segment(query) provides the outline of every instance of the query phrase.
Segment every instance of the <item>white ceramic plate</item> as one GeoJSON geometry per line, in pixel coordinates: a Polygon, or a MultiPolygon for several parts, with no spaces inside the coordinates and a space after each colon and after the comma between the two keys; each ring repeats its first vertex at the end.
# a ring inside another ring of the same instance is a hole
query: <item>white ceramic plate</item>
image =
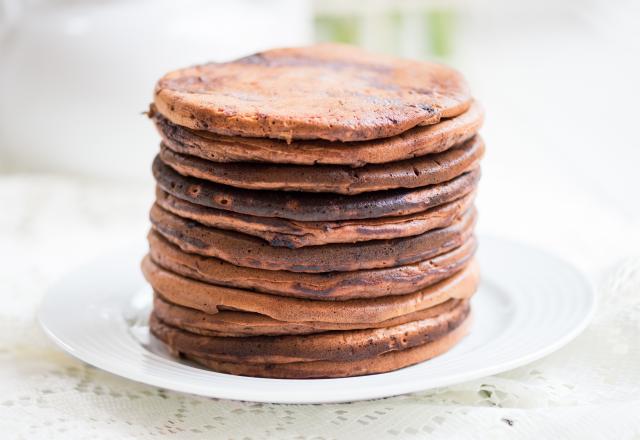
{"type": "Polygon", "coordinates": [[[343,379],[286,380],[242,377],[212,372],[170,357],[159,342],[149,335],[146,320],[150,308],[151,294],[140,273],[139,265],[145,246],[102,257],[68,276],[47,293],[40,311],[40,323],[49,336],[66,351],[89,364],[129,379],[168,389],[212,397],[263,402],[290,403],[318,403],[351,401],[403,394],[453,384],[508,370],[540,358],[565,345],[585,328],[594,310],[594,293],[588,281],[570,265],[547,253],[503,240],[485,237],[480,240],[479,257],[483,281],[472,302],[475,319],[470,335],[446,354],[420,364],[390,373],[343,379]]]}

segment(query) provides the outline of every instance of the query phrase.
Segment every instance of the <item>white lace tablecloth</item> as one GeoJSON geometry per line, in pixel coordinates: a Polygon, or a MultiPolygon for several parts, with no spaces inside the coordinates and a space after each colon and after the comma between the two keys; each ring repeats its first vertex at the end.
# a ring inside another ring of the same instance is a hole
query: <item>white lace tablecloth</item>
{"type": "MultiPolygon", "coordinates": [[[[524,190],[516,183],[508,188],[496,184],[502,177],[496,170],[496,181],[488,176],[483,183],[483,193],[497,193],[495,198],[481,197],[482,230],[523,239],[556,251],[586,270],[598,286],[600,306],[593,323],[581,336],[560,351],[528,366],[468,383],[406,396],[348,404],[316,405],[280,405],[247,403],[195,397],[135,383],[85,365],[66,354],[49,342],[36,323],[36,310],[46,287],[67,271],[91,257],[144,237],[147,226],[146,213],[152,197],[152,185],[97,182],[61,177],[0,175],[0,284],[0,437],[10,439],[94,438],[99,439],[203,438],[238,439],[284,438],[300,439],[465,438],[515,439],[519,438],[640,439],[640,258],[634,257],[640,244],[637,210],[594,209],[596,193],[587,188],[566,197],[570,182],[547,182],[555,197],[547,197],[544,213],[530,208],[538,196],[544,200],[544,186],[527,200],[513,199],[509,211],[526,215],[516,225],[513,216],[505,215],[500,199],[524,190]],[[560,217],[573,224],[561,227],[560,217]]],[[[69,313],[83,313],[70,305],[69,313]]]]}

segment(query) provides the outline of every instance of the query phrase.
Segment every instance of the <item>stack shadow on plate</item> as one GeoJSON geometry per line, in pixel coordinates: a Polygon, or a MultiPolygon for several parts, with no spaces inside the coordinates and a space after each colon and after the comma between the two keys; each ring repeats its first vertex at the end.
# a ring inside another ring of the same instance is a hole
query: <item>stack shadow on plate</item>
{"type": "Polygon", "coordinates": [[[444,353],[467,333],[470,320],[469,299],[477,289],[479,274],[473,258],[476,247],[473,231],[476,215],[473,203],[484,146],[477,132],[482,122],[482,112],[459,73],[439,65],[370,54],[348,46],[322,45],[313,47],[272,50],[227,63],[198,66],[169,73],[158,82],[150,114],[162,138],[160,152],[152,166],[157,185],[156,201],[151,210],[150,250],[141,267],[155,294],[150,330],[175,353],[216,371],[241,375],[282,378],[344,377],[391,371],[444,353]]]}

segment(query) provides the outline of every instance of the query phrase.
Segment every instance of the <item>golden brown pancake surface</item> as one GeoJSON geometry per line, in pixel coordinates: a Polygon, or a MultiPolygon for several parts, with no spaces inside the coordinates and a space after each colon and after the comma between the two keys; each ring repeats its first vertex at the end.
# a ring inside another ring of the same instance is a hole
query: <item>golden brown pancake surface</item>
{"type": "Polygon", "coordinates": [[[460,115],[433,125],[415,128],[389,138],[347,143],[322,140],[295,141],[291,143],[275,139],[226,136],[200,130],[194,130],[174,124],[152,109],[150,114],[165,144],[174,151],[215,162],[254,162],[283,163],[303,165],[345,165],[353,167],[360,167],[367,164],[376,164],[392,162],[444,151],[469,139],[476,134],[483,122],[483,112],[479,104],[474,102],[468,110],[460,115]]]}
{"type": "Polygon", "coordinates": [[[299,48],[274,49],[226,63],[212,63],[174,71],[161,78],[156,85],[154,102],[159,112],[175,124],[225,135],[288,139],[324,139],[332,141],[361,141],[397,135],[415,126],[434,124],[445,118],[459,115],[468,109],[472,101],[467,84],[458,72],[442,65],[373,54],[351,46],[326,44],[299,48]]]}

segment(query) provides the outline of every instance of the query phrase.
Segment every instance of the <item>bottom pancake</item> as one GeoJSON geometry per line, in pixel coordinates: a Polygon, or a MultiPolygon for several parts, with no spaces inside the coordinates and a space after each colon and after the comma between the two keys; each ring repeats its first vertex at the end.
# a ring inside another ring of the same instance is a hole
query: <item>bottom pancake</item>
{"type": "Polygon", "coordinates": [[[223,373],[246,376],[287,379],[324,378],[350,377],[388,372],[419,363],[444,353],[450,349],[468,334],[471,323],[471,318],[468,314],[457,326],[438,338],[410,348],[390,351],[369,358],[340,360],[279,363],[263,363],[231,362],[191,353],[185,353],[173,348],[174,353],[179,354],[212,370],[223,373]]]}
{"type": "Polygon", "coordinates": [[[168,345],[173,351],[228,362],[269,363],[279,363],[322,361],[351,361],[370,358],[392,351],[409,349],[439,339],[464,322],[470,311],[469,300],[462,300],[450,303],[435,316],[388,327],[341,331],[335,331],[306,335],[262,336],[240,337],[221,337],[200,335],[168,325],[152,313],[150,320],[150,329],[153,334],[168,345]]]}

